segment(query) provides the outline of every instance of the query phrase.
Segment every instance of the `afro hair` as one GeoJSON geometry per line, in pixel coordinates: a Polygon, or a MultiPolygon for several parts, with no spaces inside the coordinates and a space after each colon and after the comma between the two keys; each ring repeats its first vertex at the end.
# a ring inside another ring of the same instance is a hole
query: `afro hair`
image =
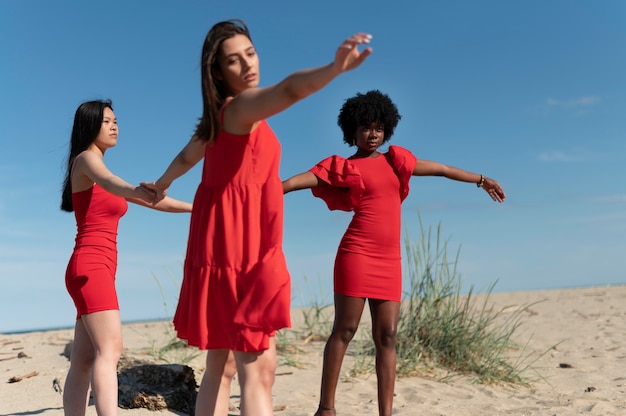
{"type": "Polygon", "coordinates": [[[340,110],[337,123],[343,133],[343,141],[350,146],[354,146],[354,137],[357,127],[370,125],[375,122],[384,126],[385,137],[382,143],[389,141],[401,117],[396,106],[389,96],[377,90],[372,90],[365,93],[358,93],[353,97],[346,100],[340,110]]]}

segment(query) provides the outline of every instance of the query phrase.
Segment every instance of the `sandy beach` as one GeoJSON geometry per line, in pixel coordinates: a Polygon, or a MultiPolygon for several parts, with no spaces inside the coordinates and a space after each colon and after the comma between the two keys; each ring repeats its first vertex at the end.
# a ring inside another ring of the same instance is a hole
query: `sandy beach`
{"type": "MultiPolygon", "coordinates": [[[[515,415],[519,416],[586,415],[626,415],[626,286],[586,288],[491,294],[491,301],[498,306],[532,305],[524,313],[522,325],[516,333],[516,341],[527,345],[527,350],[539,356],[528,376],[536,380],[528,386],[490,385],[472,384],[469,377],[457,377],[445,382],[429,377],[398,378],[396,385],[394,414],[433,416],[478,416],[515,415]]],[[[64,349],[72,338],[72,329],[14,334],[0,334],[0,415],[63,415],[61,392],[69,365],[64,349]]],[[[278,367],[274,391],[275,415],[298,416],[312,415],[317,407],[323,342],[296,343],[297,350],[278,367]]],[[[171,337],[169,322],[129,323],[124,326],[125,356],[159,364],[153,351],[160,351],[171,337]]],[[[346,373],[340,381],[336,406],[338,415],[377,415],[375,375],[351,377],[346,373]]],[[[166,356],[171,361],[183,361],[193,369],[196,381],[200,381],[204,365],[204,355],[193,349],[183,349],[166,356]]],[[[118,414],[131,416],[180,415],[185,414],[177,410],[120,409],[118,414]]],[[[238,392],[235,385],[231,395],[232,415],[237,415],[238,392]]],[[[294,310],[294,325],[299,325],[299,312],[294,310]]],[[[347,357],[343,369],[349,369],[351,357],[347,357]]],[[[96,415],[95,408],[91,404],[87,414],[96,415]]]]}

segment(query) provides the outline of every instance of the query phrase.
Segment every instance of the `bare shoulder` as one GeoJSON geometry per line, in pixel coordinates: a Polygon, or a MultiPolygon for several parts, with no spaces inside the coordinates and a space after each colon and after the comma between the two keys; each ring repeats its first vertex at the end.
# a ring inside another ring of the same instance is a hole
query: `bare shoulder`
{"type": "Polygon", "coordinates": [[[85,150],[76,156],[74,164],[76,165],[81,164],[87,164],[96,162],[100,162],[104,161],[102,155],[98,154],[95,152],[87,150],[85,150]]]}
{"type": "Polygon", "coordinates": [[[91,187],[95,181],[92,178],[90,173],[94,171],[94,167],[103,165],[103,159],[101,155],[91,151],[85,150],[76,156],[72,167],[71,178],[73,192],[79,192],[87,189],[91,187]]]}

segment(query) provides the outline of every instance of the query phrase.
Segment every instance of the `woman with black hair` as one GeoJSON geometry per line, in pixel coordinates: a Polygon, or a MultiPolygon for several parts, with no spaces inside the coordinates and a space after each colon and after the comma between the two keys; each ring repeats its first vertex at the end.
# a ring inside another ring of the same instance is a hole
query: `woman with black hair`
{"type": "Polygon", "coordinates": [[[390,416],[392,411],[396,366],[396,337],[400,306],[402,285],[400,238],[401,230],[401,203],[408,196],[410,176],[441,176],[458,181],[473,183],[485,190],[494,201],[502,202],[506,196],[500,185],[493,179],[433,161],[419,160],[409,151],[399,146],[390,146],[386,153],[379,153],[379,147],[390,140],[401,117],[396,106],[388,96],[376,90],[347,99],[339,112],[338,124],[342,130],[344,143],[357,148],[355,154],[346,159],[340,156],[332,156],[323,160],[308,171],[283,181],[284,192],[311,188],[314,196],[322,198],[331,210],[354,211],[354,215],[339,245],[334,266],[334,294],[335,316],[333,330],[325,346],[320,403],[316,416],[335,415],[335,393],[343,358],[348,346],[358,327],[366,299],[369,303],[372,322],[372,335],[376,350],[376,368],[378,384],[379,415],[390,416]]]}
{"type": "Polygon", "coordinates": [[[77,309],[74,338],[70,359],[70,368],[66,379],[63,400],[65,415],[85,415],[89,394],[90,384],[93,391],[97,415],[117,415],[118,399],[117,364],[122,352],[122,331],[118,300],[115,288],[115,277],[117,265],[117,232],[119,220],[127,211],[127,201],[158,210],[170,212],[191,212],[192,204],[167,197],[154,204],[155,193],[143,187],[131,185],[108,170],[103,160],[106,150],[117,145],[118,127],[111,101],[96,100],[82,103],[76,110],[72,132],[67,168],[62,195],[61,210],[75,213],[77,229],[74,249],[66,270],[65,283],[77,309]]]}

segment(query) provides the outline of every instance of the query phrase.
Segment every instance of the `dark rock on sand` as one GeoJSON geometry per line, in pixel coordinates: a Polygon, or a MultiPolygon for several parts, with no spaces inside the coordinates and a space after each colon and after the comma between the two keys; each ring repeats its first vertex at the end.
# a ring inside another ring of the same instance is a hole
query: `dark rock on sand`
{"type": "Polygon", "coordinates": [[[197,386],[193,369],[187,365],[169,364],[155,364],[129,360],[122,358],[118,367],[118,376],[119,406],[126,409],[139,408],[145,408],[153,411],[166,409],[173,410],[193,415],[197,393],[197,386]]]}

